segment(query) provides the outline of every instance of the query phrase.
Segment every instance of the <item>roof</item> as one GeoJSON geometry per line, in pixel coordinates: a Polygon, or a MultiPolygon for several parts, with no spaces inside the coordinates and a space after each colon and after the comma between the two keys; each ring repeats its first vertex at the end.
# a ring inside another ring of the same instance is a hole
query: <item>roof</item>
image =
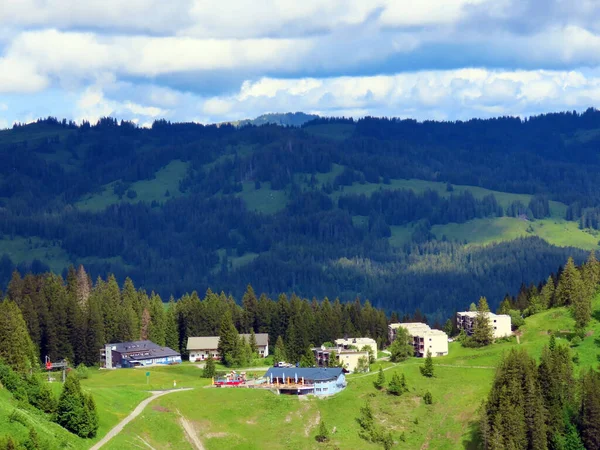
{"type": "Polygon", "coordinates": [[[218,349],[219,337],[217,336],[208,336],[206,337],[189,337],[187,343],[187,350],[212,349],[218,349]]]}
{"type": "Polygon", "coordinates": [[[144,360],[158,358],[162,358],[174,356],[180,356],[179,353],[167,347],[162,347],[155,349],[150,349],[148,354],[140,355],[135,355],[127,357],[127,359],[134,360],[144,360]]]}
{"type": "Polygon", "coordinates": [[[143,354],[132,356],[126,356],[128,359],[141,360],[166,357],[171,356],[179,356],[180,354],[168,347],[161,346],[151,341],[146,340],[142,341],[136,341],[108,344],[112,350],[122,354],[125,354],[133,352],[142,352],[143,354]]]}
{"type": "MultiPolygon", "coordinates": [[[[458,312],[457,315],[465,316],[470,317],[476,317],[478,313],[477,311],[467,311],[463,312],[458,312]]],[[[510,317],[509,315],[503,314],[495,314],[491,312],[486,312],[487,317],[510,317]]]]}
{"type": "Polygon", "coordinates": [[[270,378],[271,374],[275,377],[280,378],[285,375],[286,377],[293,377],[297,376],[306,380],[315,381],[326,381],[339,378],[337,377],[344,372],[342,368],[323,368],[319,367],[311,368],[298,368],[294,367],[288,368],[278,368],[272,367],[266,372],[265,377],[270,378]]]}
{"type": "Polygon", "coordinates": [[[371,338],[341,338],[335,340],[336,345],[337,344],[341,343],[358,344],[376,344],[375,340],[371,338]]]}
{"type": "MultiPolygon", "coordinates": [[[[219,342],[219,336],[207,336],[205,337],[190,337],[189,336],[186,349],[188,350],[217,349],[219,342]]],[[[268,333],[255,333],[256,344],[259,346],[268,346],[268,333]]],[[[250,334],[240,334],[246,341],[250,341],[250,334]]]]}
{"type": "Polygon", "coordinates": [[[157,344],[156,344],[151,341],[147,340],[141,341],[134,341],[108,344],[114,352],[123,353],[142,351],[153,349],[162,348],[157,344]]]}

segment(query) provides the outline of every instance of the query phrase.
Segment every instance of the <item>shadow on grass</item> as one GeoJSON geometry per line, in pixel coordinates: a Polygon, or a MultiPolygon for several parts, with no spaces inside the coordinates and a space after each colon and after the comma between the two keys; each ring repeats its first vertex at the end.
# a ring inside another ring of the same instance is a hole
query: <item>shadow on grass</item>
{"type": "Polygon", "coordinates": [[[481,442],[481,437],[479,425],[478,421],[471,421],[468,425],[468,430],[466,434],[463,438],[462,445],[465,450],[479,450],[484,448],[481,442]]]}
{"type": "Polygon", "coordinates": [[[592,313],[592,317],[596,320],[600,322],[600,310],[597,310],[592,313]]]}

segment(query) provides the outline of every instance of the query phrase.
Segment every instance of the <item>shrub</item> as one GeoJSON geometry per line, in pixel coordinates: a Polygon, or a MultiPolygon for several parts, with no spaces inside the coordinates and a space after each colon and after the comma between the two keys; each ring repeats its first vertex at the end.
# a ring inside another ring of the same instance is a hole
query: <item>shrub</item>
{"type": "Polygon", "coordinates": [[[581,343],[581,339],[580,337],[576,335],[571,340],[571,345],[572,347],[576,347],[580,345],[581,343]]]}
{"type": "Polygon", "coordinates": [[[385,384],[385,375],[384,375],[382,367],[380,365],[379,372],[377,378],[373,383],[374,387],[379,390],[382,390],[385,384]]]}
{"type": "Polygon", "coordinates": [[[89,377],[89,370],[87,366],[84,365],[86,364],[81,363],[76,367],[75,371],[77,378],[81,380],[84,379],[88,379],[89,377]]]}
{"type": "Polygon", "coordinates": [[[423,397],[425,404],[430,405],[433,403],[432,396],[432,395],[428,390],[424,395],[423,397]]]}
{"type": "Polygon", "coordinates": [[[327,429],[323,420],[321,420],[319,425],[319,429],[317,434],[315,438],[318,442],[326,442],[329,438],[329,433],[327,429]]]}

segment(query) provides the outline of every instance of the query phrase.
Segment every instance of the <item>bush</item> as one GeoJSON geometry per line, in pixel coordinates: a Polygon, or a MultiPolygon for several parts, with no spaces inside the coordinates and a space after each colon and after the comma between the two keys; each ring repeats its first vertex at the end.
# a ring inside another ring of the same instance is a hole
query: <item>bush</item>
{"type": "Polygon", "coordinates": [[[75,371],[77,378],[81,380],[84,379],[88,379],[89,377],[89,370],[87,366],[86,366],[82,363],[81,363],[76,367],[75,371]]]}
{"type": "Polygon", "coordinates": [[[580,345],[582,341],[580,337],[576,335],[571,340],[571,345],[572,347],[576,347],[580,345]]]}
{"type": "Polygon", "coordinates": [[[426,405],[431,405],[433,402],[432,398],[432,394],[428,391],[424,394],[423,398],[426,405]]]}

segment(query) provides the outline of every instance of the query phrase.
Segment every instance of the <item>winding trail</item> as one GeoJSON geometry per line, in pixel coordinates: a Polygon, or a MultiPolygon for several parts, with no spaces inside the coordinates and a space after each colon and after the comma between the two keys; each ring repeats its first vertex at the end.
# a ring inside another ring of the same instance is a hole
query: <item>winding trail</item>
{"type": "Polygon", "coordinates": [[[114,427],[98,442],[89,449],[91,450],[98,450],[119,433],[121,432],[124,427],[141,413],[149,403],[159,397],[172,393],[192,390],[192,388],[181,388],[183,389],[178,389],[158,391],[151,391],[152,395],[143,401],[125,418],[114,427]]]}

